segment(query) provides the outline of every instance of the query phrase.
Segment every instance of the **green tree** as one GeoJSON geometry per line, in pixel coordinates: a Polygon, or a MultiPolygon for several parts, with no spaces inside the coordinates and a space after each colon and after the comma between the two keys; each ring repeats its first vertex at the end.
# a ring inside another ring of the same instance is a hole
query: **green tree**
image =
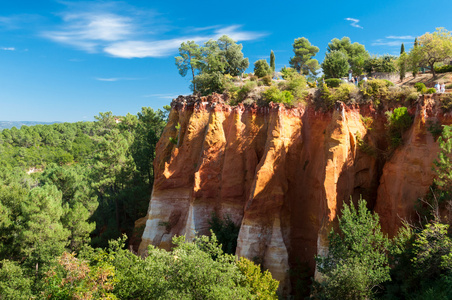
{"type": "Polygon", "coordinates": [[[270,69],[271,67],[273,74],[275,71],[275,55],[273,51],[274,50],[271,50],[270,57],[270,69]]]}
{"type": "Polygon", "coordinates": [[[400,55],[401,54],[405,53],[405,49],[404,44],[403,42],[401,45],[400,55]]]}
{"type": "Polygon", "coordinates": [[[396,57],[391,55],[384,55],[380,56],[373,56],[369,58],[365,61],[364,67],[364,71],[365,71],[370,74],[370,73],[377,72],[392,73],[396,71],[397,70],[396,63],[396,57]]]}
{"type": "Polygon", "coordinates": [[[2,260],[0,263],[0,299],[18,300],[27,299],[32,299],[32,280],[25,275],[21,267],[15,261],[2,260]]]}
{"type": "Polygon", "coordinates": [[[64,210],[62,204],[62,194],[54,185],[43,185],[45,186],[35,188],[31,190],[25,202],[21,203],[23,228],[15,242],[21,247],[21,252],[27,259],[28,264],[32,266],[44,264],[50,262],[55,256],[59,256],[64,250],[68,243],[69,231],[63,227],[61,220],[64,214],[64,210]]]}
{"type": "Polygon", "coordinates": [[[406,52],[402,52],[397,61],[399,72],[400,80],[402,81],[404,80],[407,69],[408,59],[408,55],[406,52]]]}
{"type": "MultiPolygon", "coordinates": [[[[180,56],[175,57],[176,62],[176,66],[178,67],[179,72],[182,77],[185,77],[188,71],[191,70],[192,76],[192,82],[194,79],[196,73],[200,71],[201,65],[201,50],[200,46],[193,41],[186,41],[188,42],[183,42],[179,48],[179,52],[180,56]]],[[[196,92],[196,86],[193,86],[193,91],[196,92]]]]}
{"type": "Polygon", "coordinates": [[[418,45],[412,48],[409,55],[414,62],[417,66],[422,67],[427,66],[431,69],[433,77],[437,76],[436,75],[434,67],[435,63],[441,62],[452,57],[452,37],[451,33],[443,28],[437,28],[435,32],[431,33],[426,33],[418,38],[418,45]]]}
{"type": "Polygon", "coordinates": [[[272,74],[272,70],[265,59],[263,59],[256,61],[254,64],[254,73],[257,77],[261,78],[272,74]]]}
{"type": "Polygon", "coordinates": [[[381,232],[378,215],[370,212],[366,206],[366,201],[362,199],[358,201],[358,207],[356,210],[353,204],[349,205],[345,204],[342,210],[342,215],[339,219],[339,234],[332,230],[329,236],[329,244],[328,255],[324,257],[321,256],[316,258],[318,269],[322,274],[324,280],[316,283],[316,292],[318,297],[328,299],[369,299],[379,289],[379,285],[383,282],[390,279],[389,272],[388,258],[386,252],[388,248],[389,244],[388,238],[381,232]]]}
{"type": "Polygon", "coordinates": [[[348,62],[352,71],[353,75],[361,75],[363,71],[365,62],[370,56],[368,52],[363,45],[356,42],[352,44],[350,38],[344,37],[340,40],[335,38],[328,44],[327,49],[328,53],[335,51],[340,51],[346,54],[348,62]]]}
{"type": "Polygon", "coordinates": [[[340,51],[333,50],[325,55],[325,58],[321,65],[326,78],[337,78],[344,77],[348,75],[349,65],[347,56],[344,52],[340,51]]]}
{"type": "Polygon", "coordinates": [[[319,52],[319,48],[315,46],[311,45],[307,38],[302,37],[294,40],[293,47],[294,57],[290,58],[289,65],[303,75],[307,75],[316,76],[316,71],[320,68],[317,60],[312,58],[319,52]]]}

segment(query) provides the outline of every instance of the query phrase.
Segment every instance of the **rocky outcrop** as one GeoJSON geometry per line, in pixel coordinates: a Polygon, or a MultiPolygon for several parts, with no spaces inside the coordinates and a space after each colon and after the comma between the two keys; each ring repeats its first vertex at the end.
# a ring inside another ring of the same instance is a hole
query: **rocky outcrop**
{"type": "Polygon", "coordinates": [[[330,112],[321,112],[302,107],[288,108],[281,104],[272,104],[268,107],[242,106],[230,107],[224,103],[222,96],[215,95],[207,97],[179,97],[173,101],[169,121],[157,146],[154,164],[155,181],[139,252],[143,254],[149,244],[167,249],[171,248],[171,238],[175,235],[209,234],[209,220],[214,212],[218,215],[229,215],[240,228],[236,254],[260,262],[282,283],[281,288],[287,293],[290,289],[288,269],[297,262],[306,262],[313,273],[315,269],[314,256],[327,250],[327,237],[335,221],[344,201],[357,200],[361,195],[368,200],[369,208],[378,211],[384,230],[391,235],[395,233],[402,219],[413,215],[413,203],[426,193],[433,178],[432,163],[437,154],[438,147],[426,127],[427,118],[438,118],[434,99],[427,99],[412,110],[415,119],[412,128],[406,133],[405,144],[390,157],[363,151],[363,141],[370,147],[378,150],[386,147],[384,124],[386,119],[384,115],[376,112],[369,106],[350,106],[338,105],[330,112]],[[363,117],[372,118],[372,129],[363,121],[363,117]]]}

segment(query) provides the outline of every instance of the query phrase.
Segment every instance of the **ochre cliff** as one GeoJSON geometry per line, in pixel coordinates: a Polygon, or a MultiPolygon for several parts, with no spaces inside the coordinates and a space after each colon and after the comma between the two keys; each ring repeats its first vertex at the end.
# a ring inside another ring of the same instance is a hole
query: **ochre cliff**
{"type": "Polygon", "coordinates": [[[434,99],[420,99],[419,104],[411,109],[414,119],[413,127],[404,135],[404,144],[389,156],[370,154],[359,146],[360,140],[377,150],[387,148],[384,125],[386,119],[383,113],[378,113],[369,106],[338,106],[326,113],[303,107],[290,108],[273,104],[266,108],[240,105],[233,107],[224,104],[221,95],[206,97],[180,97],[173,101],[169,121],[157,146],[154,164],[155,181],[139,252],[143,254],[149,243],[169,250],[172,236],[183,234],[191,238],[196,234],[209,234],[209,221],[214,211],[220,216],[229,215],[240,228],[236,254],[262,263],[281,283],[281,287],[286,293],[290,289],[288,269],[298,262],[308,263],[311,271],[315,270],[314,256],[326,252],[328,234],[335,221],[344,201],[357,200],[361,195],[368,201],[369,207],[379,213],[383,229],[391,235],[395,234],[402,219],[412,217],[414,201],[426,194],[434,176],[431,166],[439,148],[427,128],[427,119],[444,121],[444,117],[439,115],[434,99]],[[363,122],[363,117],[373,118],[372,128],[363,122]]]}

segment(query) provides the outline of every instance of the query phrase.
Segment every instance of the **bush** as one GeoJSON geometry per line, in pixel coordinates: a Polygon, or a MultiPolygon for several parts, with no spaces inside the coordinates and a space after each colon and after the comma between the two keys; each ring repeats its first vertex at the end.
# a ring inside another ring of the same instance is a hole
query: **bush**
{"type": "Polygon", "coordinates": [[[351,100],[351,96],[357,89],[357,87],[353,84],[345,83],[340,85],[337,89],[333,90],[331,97],[331,99],[335,104],[338,100],[347,104],[352,102],[351,100]]]}
{"type": "Polygon", "coordinates": [[[389,100],[398,102],[405,101],[411,104],[415,102],[418,98],[419,94],[415,88],[413,87],[401,86],[403,87],[395,86],[390,86],[389,89],[388,98],[389,100]]]}
{"type": "Polygon", "coordinates": [[[436,73],[441,73],[452,72],[452,65],[444,65],[440,67],[436,67],[434,68],[436,73]]]}
{"type": "Polygon", "coordinates": [[[325,79],[325,83],[328,87],[332,88],[336,87],[340,87],[339,86],[342,82],[342,80],[337,78],[328,78],[330,79],[325,79]]]}
{"type": "Polygon", "coordinates": [[[445,96],[444,94],[442,98],[441,96],[441,107],[444,112],[447,112],[451,110],[452,108],[452,95],[450,94],[446,94],[445,96]]]}
{"type": "Polygon", "coordinates": [[[427,89],[424,83],[420,82],[418,82],[414,84],[414,86],[417,90],[419,92],[423,94],[425,93],[427,89]]]}
{"type": "Polygon", "coordinates": [[[283,67],[281,70],[282,77],[284,80],[288,80],[293,76],[299,73],[294,69],[292,68],[283,67]]]}
{"type": "Polygon", "coordinates": [[[210,230],[215,234],[221,246],[224,253],[230,254],[234,255],[236,250],[237,244],[237,240],[240,228],[240,226],[235,224],[227,214],[223,219],[219,218],[216,213],[213,213],[211,218],[208,222],[210,226],[210,230]]]}
{"type": "Polygon", "coordinates": [[[436,93],[436,89],[434,88],[428,88],[426,91],[427,94],[432,94],[436,93]]]}
{"type": "Polygon", "coordinates": [[[362,91],[364,97],[366,97],[371,100],[375,106],[379,105],[381,101],[386,99],[389,93],[388,84],[385,80],[378,79],[368,80],[367,84],[361,87],[361,93],[362,91]]]}
{"type": "Polygon", "coordinates": [[[272,77],[269,75],[267,75],[262,78],[262,82],[265,84],[263,85],[270,86],[272,85],[272,77]]]}
{"type": "Polygon", "coordinates": [[[272,71],[270,67],[265,59],[263,59],[256,61],[254,64],[254,74],[260,78],[265,77],[263,76],[271,75],[272,73],[272,71]]]}
{"type": "Polygon", "coordinates": [[[381,80],[385,81],[388,87],[394,86],[396,85],[392,82],[388,80],[384,79],[381,80]]]}
{"type": "Polygon", "coordinates": [[[408,112],[406,107],[401,107],[394,109],[393,113],[391,111],[386,112],[388,122],[387,124],[389,135],[391,148],[395,148],[402,144],[402,136],[405,131],[410,127],[412,123],[412,119],[408,112]]]}
{"type": "Polygon", "coordinates": [[[390,278],[389,273],[387,250],[389,243],[388,238],[382,233],[378,215],[370,212],[366,206],[366,201],[361,199],[358,203],[358,207],[356,210],[352,202],[349,206],[345,202],[342,215],[339,219],[339,233],[332,229],[328,237],[329,243],[328,253],[325,257],[320,256],[316,257],[317,267],[323,276],[321,282],[315,282],[313,294],[315,299],[371,299],[379,285],[390,278]]]}
{"type": "Polygon", "coordinates": [[[258,79],[258,77],[254,75],[250,75],[250,81],[257,81],[258,79]]]}
{"type": "Polygon", "coordinates": [[[282,91],[275,87],[271,87],[262,93],[262,94],[267,103],[271,102],[278,103],[282,103],[286,104],[293,105],[293,101],[294,97],[291,92],[287,91],[282,91]]]}
{"type": "Polygon", "coordinates": [[[287,82],[287,86],[286,89],[291,92],[292,95],[297,99],[304,99],[307,93],[306,88],[307,85],[306,80],[304,76],[297,73],[289,78],[287,82]]]}
{"type": "Polygon", "coordinates": [[[452,89],[452,84],[449,84],[444,87],[447,89],[452,89]]]}

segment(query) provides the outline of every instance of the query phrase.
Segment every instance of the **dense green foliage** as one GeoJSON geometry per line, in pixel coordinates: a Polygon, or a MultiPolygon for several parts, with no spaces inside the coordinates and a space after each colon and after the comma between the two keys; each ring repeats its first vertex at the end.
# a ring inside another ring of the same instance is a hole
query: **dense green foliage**
{"type": "Polygon", "coordinates": [[[333,51],[326,53],[324,61],[322,63],[322,68],[326,78],[339,78],[343,77],[348,76],[349,65],[348,60],[347,54],[341,51],[333,50],[333,51]]]}
{"type": "Polygon", "coordinates": [[[254,73],[257,77],[261,78],[268,75],[271,75],[272,73],[273,72],[271,67],[270,67],[265,59],[263,59],[256,61],[254,64],[254,73]]]}
{"type": "Polygon", "coordinates": [[[339,233],[332,230],[329,236],[329,250],[327,256],[320,256],[316,258],[318,270],[322,273],[323,280],[314,284],[314,297],[321,299],[367,299],[373,295],[378,289],[380,284],[389,279],[389,267],[387,254],[387,250],[389,246],[389,240],[381,231],[378,215],[370,213],[366,206],[366,201],[360,199],[357,210],[352,203],[351,205],[344,204],[342,211],[342,215],[339,219],[339,233]]]}
{"type": "Polygon", "coordinates": [[[409,56],[413,66],[418,67],[429,67],[432,72],[432,76],[436,76],[435,64],[443,61],[452,57],[452,37],[451,33],[443,28],[437,28],[436,32],[430,33],[426,33],[418,38],[417,41],[418,45],[414,47],[410,50],[409,56]]]}
{"type": "Polygon", "coordinates": [[[193,92],[198,92],[203,95],[207,95],[215,92],[219,93],[223,92],[225,85],[224,75],[237,76],[241,74],[248,68],[249,64],[248,59],[243,57],[242,49],[242,45],[238,44],[226,35],[224,35],[217,40],[208,40],[202,47],[198,45],[193,41],[189,41],[182,43],[179,49],[180,56],[175,57],[177,67],[181,76],[185,76],[190,68],[192,75],[192,88],[193,92]]]}
{"type": "Polygon", "coordinates": [[[271,68],[273,73],[274,73],[276,68],[275,63],[275,55],[273,51],[274,50],[271,50],[270,57],[270,68],[271,68]]]}
{"type": "Polygon", "coordinates": [[[341,79],[337,78],[327,78],[329,79],[325,79],[325,83],[328,87],[333,88],[339,87],[341,85],[342,81],[341,79]]]}
{"type": "Polygon", "coordinates": [[[327,53],[331,53],[335,51],[338,51],[346,55],[347,60],[348,64],[347,74],[350,68],[354,76],[361,75],[363,71],[364,65],[366,61],[369,57],[369,53],[367,51],[364,46],[356,42],[352,44],[350,38],[344,37],[340,40],[336,38],[331,41],[328,45],[327,49],[327,53]]]}
{"type": "Polygon", "coordinates": [[[396,72],[397,68],[396,57],[394,56],[388,55],[384,55],[382,56],[373,56],[366,60],[364,64],[364,71],[370,74],[375,72],[390,73],[396,72]]]}
{"type": "Polygon", "coordinates": [[[307,38],[302,37],[294,40],[293,47],[294,57],[290,57],[290,66],[298,72],[303,75],[309,75],[315,77],[319,68],[319,64],[317,60],[312,58],[319,52],[319,48],[315,46],[311,45],[307,38]]]}
{"type": "Polygon", "coordinates": [[[412,122],[412,118],[408,113],[407,107],[400,107],[393,110],[393,112],[388,111],[386,114],[387,115],[388,123],[387,123],[390,142],[391,147],[395,148],[402,144],[402,136],[405,131],[411,126],[412,122]]]}

